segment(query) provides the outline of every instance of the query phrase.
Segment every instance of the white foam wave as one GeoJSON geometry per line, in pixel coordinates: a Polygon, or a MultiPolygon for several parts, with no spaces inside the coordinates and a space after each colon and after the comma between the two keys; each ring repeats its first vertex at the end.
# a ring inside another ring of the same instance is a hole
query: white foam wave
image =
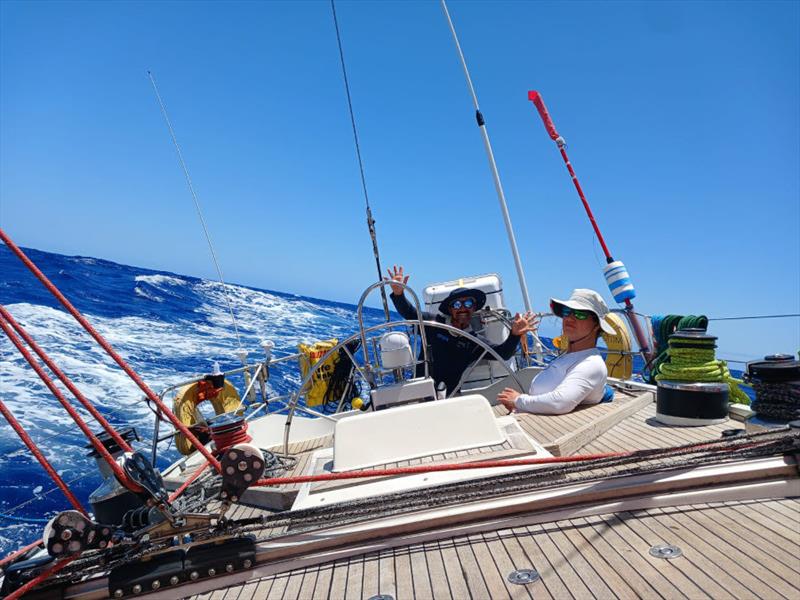
{"type": "Polygon", "coordinates": [[[171,276],[160,274],[156,274],[152,275],[139,275],[135,276],[135,282],[147,283],[154,286],[171,285],[175,286],[179,285],[183,286],[188,284],[188,281],[175,276],[171,276]]]}
{"type": "Polygon", "coordinates": [[[165,300],[162,298],[143,289],[138,286],[137,285],[134,289],[135,294],[140,297],[153,301],[161,303],[165,300]]]}

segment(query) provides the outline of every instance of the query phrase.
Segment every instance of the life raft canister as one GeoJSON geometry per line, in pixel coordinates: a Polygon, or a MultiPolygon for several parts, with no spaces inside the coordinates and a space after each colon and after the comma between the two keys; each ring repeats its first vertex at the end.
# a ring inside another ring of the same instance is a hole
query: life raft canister
{"type": "MultiPolygon", "coordinates": [[[[314,373],[304,392],[307,406],[311,407],[323,404],[327,389],[336,364],[339,359],[338,352],[328,358],[314,373]]],[[[310,371],[325,354],[337,345],[338,339],[334,338],[329,340],[319,341],[313,344],[298,343],[298,349],[300,354],[299,361],[302,379],[305,379],[310,371]]]]}
{"type": "MultiPolygon", "coordinates": [[[[235,411],[241,404],[240,396],[234,386],[220,376],[209,376],[198,382],[184,386],[179,389],[173,402],[173,412],[184,425],[191,427],[205,422],[197,407],[201,402],[210,401],[217,415],[235,411]]],[[[184,455],[192,453],[195,449],[182,433],[175,432],[175,441],[177,449],[184,455]]]]}

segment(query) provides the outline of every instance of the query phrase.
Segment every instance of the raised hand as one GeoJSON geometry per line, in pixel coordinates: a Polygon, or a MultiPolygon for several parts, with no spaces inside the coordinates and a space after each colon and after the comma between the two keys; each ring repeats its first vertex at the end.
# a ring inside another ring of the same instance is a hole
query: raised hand
{"type": "Polygon", "coordinates": [[[519,313],[516,314],[512,323],[511,333],[514,335],[521,336],[526,333],[530,332],[534,332],[538,329],[539,323],[541,319],[541,315],[530,312],[526,312],[523,316],[519,313]]]}
{"type": "MultiPolygon", "coordinates": [[[[389,281],[396,281],[406,285],[410,275],[404,275],[403,266],[394,265],[392,269],[387,269],[389,277],[384,280],[389,281]]],[[[390,286],[394,295],[402,295],[405,289],[400,285],[395,285],[391,284],[390,286]]]]}

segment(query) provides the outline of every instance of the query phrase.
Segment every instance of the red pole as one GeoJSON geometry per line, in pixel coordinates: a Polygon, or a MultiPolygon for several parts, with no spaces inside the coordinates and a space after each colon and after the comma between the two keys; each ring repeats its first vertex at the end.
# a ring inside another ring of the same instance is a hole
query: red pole
{"type": "MultiPolygon", "coordinates": [[[[533,102],[543,122],[548,134],[557,145],[588,217],[599,241],[609,265],[614,261],[604,239],[566,152],[566,143],[563,137],[559,135],[548,111],[539,92],[531,90],[528,94],[528,99],[533,102]]],[[[630,298],[624,298],[625,311],[634,330],[634,334],[641,350],[645,356],[645,360],[649,360],[651,356],[648,340],[634,311],[632,302],[630,298]]],[[[635,295],[631,284],[631,295],[635,295]]],[[[612,294],[616,295],[613,288],[611,290],[612,294]]]]}
{"type": "Polygon", "coordinates": [[[57,366],[29,335],[25,330],[13,317],[6,308],[0,305],[0,318],[4,317],[5,319],[34,351],[47,366],[65,385],[75,397],[84,407],[101,425],[104,429],[125,452],[132,452],[132,448],[97,410],[92,403],[88,401],[72,382],[57,366]]]}
{"type": "Polygon", "coordinates": [[[132,491],[141,491],[141,487],[130,479],[91,430],[53,382],[11,329],[4,318],[0,317],[0,326],[6,335],[65,409],[76,424],[81,430],[97,452],[102,456],[118,480],[132,491]]]}
{"type": "Polygon", "coordinates": [[[566,144],[563,138],[558,133],[539,93],[535,91],[529,91],[529,98],[535,105],[545,125],[547,131],[552,140],[556,142],[580,198],[608,262],[613,260],[594,216],[567,155],[565,148],[566,144]]]}
{"type": "Polygon", "coordinates": [[[8,422],[51,478],[61,490],[75,509],[88,518],[88,514],[78,500],[71,491],[66,483],[55,470],[11,412],[8,409],[4,403],[0,399],[0,412],[8,422]]]}
{"type": "Polygon", "coordinates": [[[124,371],[173,424],[208,461],[219,473],[221,469],[219,461],[214,457],[196,437],[173,413],[163,402],[116,352],[110,345],[51,282],[7,235],[0,228],[0,238],[9,248],[37,278],[59,301],[64,307],[83,327],[124,371]]]}

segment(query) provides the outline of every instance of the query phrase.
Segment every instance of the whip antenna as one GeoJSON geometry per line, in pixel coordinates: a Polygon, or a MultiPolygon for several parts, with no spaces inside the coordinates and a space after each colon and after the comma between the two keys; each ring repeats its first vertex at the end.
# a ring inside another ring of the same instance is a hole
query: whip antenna
{"type": "MultiPolygon", "coordinates": [[[[378,282],[383,280],[383,271],[381,265],[374,221],[369,201],[364,169],[356,125],[347,75],[340,33],[334,0],[331,0],[331,7],[336,33],[339,53],[350,118],[352,127],[362,186],[365,200],[367,223],[372,244],[378,275],[378,282]]],[[[380,290],[386,322],[390,320],[388,304],[384,286],[380,290]]]]}
{"type": "Polygon", "coordinates": [[[222,271],[213,246],[209,231],[202,213],[201,208],[186,165],[167,112],[152,73],[148,69],[147,73],[152,85],[174,146],[188,185],[196,210],[206,238],[213,262],[216,268],[230,315],[239,347],[242,346],[236,319],[222,271]]]}
{"type": "MultiPolygon", "coordinates": [[[[502,185],[486,127],[484,117],[480,109],[477,97],[469,72],[464,55],[459,42],[456,31],[448,10],[445,0],[441,0],[441,5],[449,26],[464,73],[476,112],[475,114],[484,144],[507,233],[516,269],[526,311],[532,311],[527,285],[517,246],[513,229],[502,185]]],[[[539,339],[535,335],[535,350],[537,358],[541,360],[542,347],[539,339]]]]}

